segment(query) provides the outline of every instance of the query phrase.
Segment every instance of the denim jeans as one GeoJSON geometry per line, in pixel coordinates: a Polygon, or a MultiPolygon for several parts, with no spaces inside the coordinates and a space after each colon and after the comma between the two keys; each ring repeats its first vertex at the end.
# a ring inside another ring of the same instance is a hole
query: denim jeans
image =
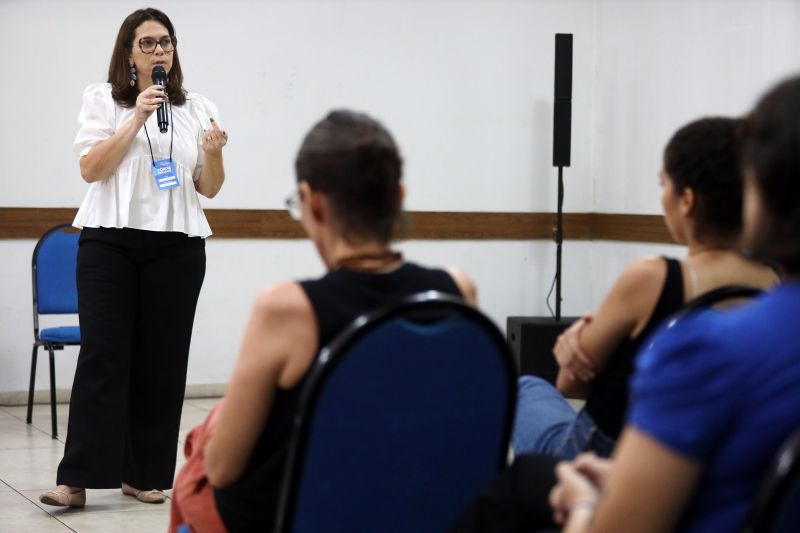
{"type": "Polygon", "coordinates": [[[615,442],[599,430],[589,414],[584,409],[576,413],[558,390],[545,380],[534,376],[526,375],[518,378],[518,394],[516,414],[512,437],[512,444],[515,455],[536,454],[544,454],[567,460],[572,459],[584,451],[593,451],[601,457],[609,457],[613,449],[615,442]]]}

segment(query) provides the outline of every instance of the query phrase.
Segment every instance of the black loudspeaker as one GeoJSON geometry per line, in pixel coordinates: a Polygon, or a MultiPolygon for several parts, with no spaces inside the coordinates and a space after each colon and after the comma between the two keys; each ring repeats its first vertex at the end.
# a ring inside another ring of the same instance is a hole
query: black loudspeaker
{"type": "Polygon", "coordinates": [[[520,375],[530,374],[538,376],[554,384],[558,373],[558,366],[552,353],[553,346],[561,332],[578,319],[578,317],[563,317],[558,321],[551,317],[507,317],[507,339],[517,362],[520,375]]]}
{"type": "Polygon", "coordinates": [[[569,167],[571,160],[571,113],[572,91],[572,70],[573,34],[555,34],[555,65],[553,139],[553,167],[569,167]]]}

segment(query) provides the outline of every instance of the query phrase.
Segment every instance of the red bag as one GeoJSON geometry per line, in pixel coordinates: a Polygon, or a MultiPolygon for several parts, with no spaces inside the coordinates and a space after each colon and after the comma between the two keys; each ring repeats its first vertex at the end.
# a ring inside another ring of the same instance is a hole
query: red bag
{"type": "Polygon", "coordinates": [[[168,533],[176,533],[181,525],[188,525],[192,533],[226,533],[226,529],[217,511],[213,489],[206,476],[204,465],[204,449],[216,425],[216,415],[221,403],[217,403],[212,409],[204,422],[192,430],[187,436],[184,448],[184,454],[187,461],[180,471],[175,481],[171,501],[171,513],[168,533]]]}

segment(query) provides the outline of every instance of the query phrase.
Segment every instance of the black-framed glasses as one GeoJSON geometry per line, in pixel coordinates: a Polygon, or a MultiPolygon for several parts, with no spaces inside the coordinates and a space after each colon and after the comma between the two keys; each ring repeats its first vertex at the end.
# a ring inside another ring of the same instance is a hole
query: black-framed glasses
{"type": "Polygon", "coordinates": [[[146,54],[151,54],[155,52],[157,45],[160,45],[163,51],[167,53],[174,51],[177,44],[177,41],[175,37],[168,36],[164,36],[158,40],[148,37],[141,38],[138,43],[140,50],[146,54]]]}
{"type": "Polygon", "coordinates": [[[301,190],[297,189],[285,199],[285,205],[292,219],[296,221],[300,221],[302,215],[300,207],[302,196],[301,190]]]}

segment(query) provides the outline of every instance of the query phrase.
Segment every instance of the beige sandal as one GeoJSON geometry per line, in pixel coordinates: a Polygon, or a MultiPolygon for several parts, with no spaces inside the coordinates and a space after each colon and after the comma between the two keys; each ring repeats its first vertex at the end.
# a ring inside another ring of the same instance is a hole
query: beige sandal
{"type": "Polygon", "coordinates": [[[157,489],[142,491],[144,490],[139,490],[125,483],[122,483],[121,488],[123,494],[135,497],[140,501],[144,503],[160,504],[166,502],[166,496],[163,491],[157,489]]]}
{"type": "Polygon", "coordinates": [[[79,489],[64,485],[58,485],[55,489],[44,492],[39,497],[39,502],[49,505],[64,507],[84,507],[86,500],[86,493],[85,489],[79,489]]]}

